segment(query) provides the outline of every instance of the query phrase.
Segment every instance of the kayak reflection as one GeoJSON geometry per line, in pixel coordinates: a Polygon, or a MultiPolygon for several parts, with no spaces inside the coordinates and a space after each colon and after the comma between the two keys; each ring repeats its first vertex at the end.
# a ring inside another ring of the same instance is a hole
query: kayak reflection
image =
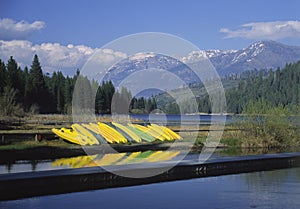
{"type": "Polygon", "coordinates": [[[142,151],[144,152],[138,151],[140,152],[122,153],[117,153],[103,154],[105,155],[100,154],[81,156],[69,158],[64,158],[58,159],[52,162],[52,167],[62,167],[79,168],[86,167],[101,166],[120,165],[140,163],[152,163],[172,160],[174,158],[180,154],[180,151],[142,151]]]}

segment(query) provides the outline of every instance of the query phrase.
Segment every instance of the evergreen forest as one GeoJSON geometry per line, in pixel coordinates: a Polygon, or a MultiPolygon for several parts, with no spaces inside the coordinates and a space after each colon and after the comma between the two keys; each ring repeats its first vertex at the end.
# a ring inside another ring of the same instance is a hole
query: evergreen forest
{"type": "MultiPolygon", "coordinates": [[[[78,69],[76,73],[73,77],[68,76],[64,76],[62,72],[58,71],[51,74],[44,74],[37,55],[35,55],[30,68],[26,67],[23,69],[19,66],[16,60],[11,56],[7,63],[1,60],[0,61],[0,115],[7,116],[21,116],[27,113],[40,114],[70,114],[72,110],[72,97],[76,80],[80,79],[86,83],[89,88],[96,87],[97,90],[95,102],[95,114],[111,114],[111,101],[114,94],[116,98],[116,101],[121,103],[126,99],[129,105],[129,111],[135,113],[148,113],[157,108],[154,98],[146,98],[142,97],[138,98],[131,98],[130,92],[123,88],[118,92],[111,81],[103,82],[99,84],[95,81],[90,81],[85,77],[81,76],[78,69]]],[[[128,112],[128,105],[126,109],[123,108],[122,113],[128,112]]]]}

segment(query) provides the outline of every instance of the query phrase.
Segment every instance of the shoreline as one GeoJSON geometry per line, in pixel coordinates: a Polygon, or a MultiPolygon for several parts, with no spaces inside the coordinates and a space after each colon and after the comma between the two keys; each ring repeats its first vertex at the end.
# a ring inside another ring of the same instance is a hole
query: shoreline
{"type": "MultiPolygon", "coordinates": [[[[84,156],[98,154],[108,154],[118,152],[118,153],[146,151],[163,151],[167,150],[172,146],[172,150],[181,151],[193,153],[199,153],[204,147],[203,145],[195,143],[186,142],[176,142],[176,144],[159,142],[154,143],[132,144],[121,144],[103,145],[99,145],[87,147],[82,147],[78,145],[70,145],[69,147],[51,146],[42,146],[30,147],[22,149],[12,149],[0,150],[0,164],[11,163],[20,160],[45,160],[63,158],[67,158],[80,156],[84,156]]],[[[220,151],[224,150],[231,151],[234,149],[234,151],[244,151],[258,155],[270,153],[274,153],[299,152],[300,146],[296,147],[278,147],[274,148],[260,147],[232,147],[221,144],[215,147],[207,147],[204,149],[214,149],[214,151],[220,151]],[[264,151],[262,150],[267,149],[264,151]]]]}
{"type": "MultiPolygon", "coordinates": [[[[150,150],[153,151],[166,150],[170,148],[173,143],[162,143],[158,142],[156,143],[133,144],[129,145],[122,144],[104,145],[99,145],[88,147],[83,147],[75,145],[69,147],[47,146],[43,146],[31,147],[23,149],[14,149],[0,150],[0,163],[17,161],[18,160],[41,160],[48,159],[65,158],[78,156],[82,155],[105,154],[109,153],[120,152],[131,152],[146,151],[150,150]]],[[[203,147],[198,147],[187,142],[179,142],[174,146],[173,144],[172,150],[185,150],[195,148],[201,148],[203,147]]]]}

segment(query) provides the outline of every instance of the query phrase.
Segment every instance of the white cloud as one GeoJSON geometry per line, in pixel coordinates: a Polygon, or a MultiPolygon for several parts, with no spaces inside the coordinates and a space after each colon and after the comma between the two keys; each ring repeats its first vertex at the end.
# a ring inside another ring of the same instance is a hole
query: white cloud
{"type": "Polygon", "coordinates": [[[96,63],[102,63],[104,64],[102,65],[111,64],[120,59],[122,59],[126,58],[127,55],[125,53],[117,51],[116,52],[111,49],[101,49],[103,50],[98,50],[94,57],[93,58],[94,61],[96,61],[96,63]]]}
{"type": "Polygon", "coordinates": [[[38,45],[33,45],[31,42],[23,40],[18,40],[6,41],[0,40],[0,59],[6,62],[12,55],[16,60],[22,67],[26,66],[30,67],[34,54],[36,54],[39,56],[40,62],[44,71],[51,72],[60,70],[68,74],[73,73],[77,68],[81,69],[85,62],[97,51],[97,60],[101,63],[110,63],[115,60],[126,57],[126,54],[121,52],[116,52],[110,49],[101,49],[93,48],[83,45],[75,45],[69,44],[65,46],[58,43],[45,43],[38,45]]]}
{"type": "Polygon", "coordinates": [[[18,40],[25,39],[30,36],[34,32],[42,29],[45,27],[45,23],[41,21],[36,21],[32,23],[29,23],[23,20],[18,22],[14,20],[7,18],[2,18],[4,19],[0,19],[0,39],[3,40],[13,40],[17,39],[18,40]]]}
{"type": "Polygon", "coordinates": [[[286,38],[294,38],[292,37],[300,38],[300,21],[275,21],[273,22],[259,22],[249,23],[242,25],[239,29],[235,30],[231,30],[227,28],[222,28],[221,27],[220,32],[225,33],[225,38],[236,38],[241,37],[239,38],[256,39],[270,39],[274,40],[286,38]]]}

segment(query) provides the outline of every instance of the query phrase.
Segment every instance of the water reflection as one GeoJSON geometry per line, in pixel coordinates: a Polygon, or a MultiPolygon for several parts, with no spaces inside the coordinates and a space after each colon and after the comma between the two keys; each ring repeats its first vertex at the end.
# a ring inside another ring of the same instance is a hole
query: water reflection
{"type": "Polygon", "coordinates": [[[246,148],[234,147],[230,147],[232,148],[228,148],[216,150],[217,153],[222,156],[240,156],[255,155],[272,154],[281,153],[285,153],[300,152],[300,147],[279,148],[246,148]]]}
{"type": "Polygon", "coordinates": [[[179,151],[152,151],[143,151],[123,153],[103,154],[88,155],[65,158],[42,160],[22,160],[0,164],[0,174],[10,173],[29,172],[48,170],[54,170],[68,168],[77,168],[99,166],[122,165],[128,164],[145,163],[151,163],[162,162],[166,161],[173,160],[182,153],[179,151]]]}
{"type": "MultiPolygon", "coordinates": [[[[119,165],[139,163],[151,163],[167,161],[172,160],[176,160],[180,156],[185,153],[182,151],[152,151],[148,151],[126,152],[122,153],[110,154],[100,154],[77,156],[76,155],[69,158],[44,159],[42,160],[38,159],[32,160],[17,160],[1,159],[0,166],[0,174],[11,173],[28,172],[33,171],[53,170],[69,168],[78,168],[85,167],[102,166],[119,165]]],[[[243,149],[237,148],[217,149],[214,153],[209,159],[212,159],[235,156],[255,155],[264,154],[269,154],[289,152],[300,152],[299,146],[288,150],[286,149],[243,149]]],[[[193,148],[192,153],[187,154],[184,159],[188,160],[197,161],[202,150],[202,148],[198,150],[193,148]]]]}
{"type": "Polygon", "coordinates": [[[296,182],[300,182],[300,168],[296,168],[292,169],[288,169],[276,170],[272,172],[266,172],[268,171],[252,173],[251,175],[241,175],[241,180],[247,184],[248,188],[248,189],[253,191],[260,192],[267,192],[271,190],[275,191],[275,188],[279,188],[283,186],[285,185],[283,184],[293,184],[296,182]]]}
{"type": "Polygon", "coordinates": [[[119,165],[139,163],[146,163],[144,162],[150,163],[166,161],[171,160],[180,154],[180,151],[143,151],[145,152],[138,151],[140,152],[124,153],[118,153],[99,155],[101,154],[75,157],[71,158],[64,158],[53,161],[52,164],[53,167],[61,167],[78,168],[87,167],[100,166],[119,165]]]}
{"type": "Polygon", "coordinates": [[[299,193],[300,195],[300,168],[293,168],[291,169],[286,169],[270,171],[257,172],[246,174],[235,175],[237,189],[234,187],[230,187],[226,189],[227,191],[222,194],[222,200],[228,202],[229,197],[232,200],[231,205],[238,205],[242,208],[248,207],[253,208],[299,208],[300,206],[299,193]]]}

